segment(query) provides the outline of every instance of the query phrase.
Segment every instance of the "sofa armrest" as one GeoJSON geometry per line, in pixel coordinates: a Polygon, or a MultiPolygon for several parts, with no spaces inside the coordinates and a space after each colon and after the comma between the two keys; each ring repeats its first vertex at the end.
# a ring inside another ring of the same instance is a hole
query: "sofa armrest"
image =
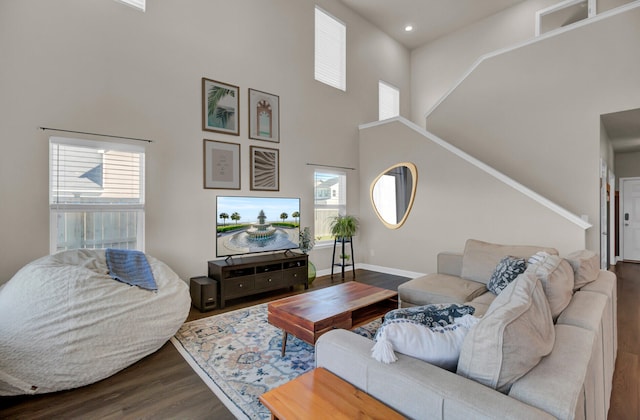
{"type": "Polygon", "coordinates": [[[423,418],[430,413],[439,418],[446,419],[472,418],[477,419],[549,419],[554,418],[543,411],[514,399],[480,384],[425,362],[397,353],[398,361],[391,364],[384,364],[377,361],[370,356],[373,341],[346,330],[333,330],[321,336],[316,343],[316,366],[325,368],[403,414],[410,418],[423,418]]]}
{"type": "Polygon", "coordinates": [[[462,253],[446,252],[442,252],[437,255],[437,272],[440,274],[445,274],[454,276],[461,277],[462,267],[462,261],[463,255],[462,253]]]}

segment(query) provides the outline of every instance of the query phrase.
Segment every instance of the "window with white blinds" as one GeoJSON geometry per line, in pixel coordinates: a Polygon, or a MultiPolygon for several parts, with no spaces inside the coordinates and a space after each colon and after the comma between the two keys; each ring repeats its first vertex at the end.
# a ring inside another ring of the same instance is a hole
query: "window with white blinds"
{"type": "Polygon", "coordinates": [[[386,119],[395,117],[400,115],[399,110],[399,98],[400,94],[399,89],[389,84],[379,80],[379,120],[381,121],[386,119]]]}
{"type": "Polygon", "coordinates": [[[321,82],[339,89],[346,91],[346,27],[343,23],[316,6],[315,11],[315,79],[321,82]]]}
{"type": "Polygon", "coordinates": [[[77,248],[119,248],[144,250],[144,179],[145,157],[144,148],[127,144],[51,137],[50,142],[50,216],[51,252],[77,248]]]}
{"type": "Polygon", "coordinates": [[[115,0],[121,3],[123,3],[140,10],[145,13],[146,4],[146,0],[115,0]]]}

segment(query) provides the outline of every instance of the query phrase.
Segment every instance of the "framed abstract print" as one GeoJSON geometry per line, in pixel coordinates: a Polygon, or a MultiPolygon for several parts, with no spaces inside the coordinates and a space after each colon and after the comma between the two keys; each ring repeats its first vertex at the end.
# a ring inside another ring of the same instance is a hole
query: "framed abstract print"
{"type": "Polygon", "coordinates": [[[250,189],[260,191],[279,191],[279,149],[250,146],[250,160],[251,164],[250,169],[250,189]]]}

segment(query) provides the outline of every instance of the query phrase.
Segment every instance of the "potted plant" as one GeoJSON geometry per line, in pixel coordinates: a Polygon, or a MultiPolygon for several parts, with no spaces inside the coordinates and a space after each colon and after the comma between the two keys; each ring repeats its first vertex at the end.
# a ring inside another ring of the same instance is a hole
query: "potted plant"
{"type": "MultiPolygon", "coordinates": [[[[351,259],[351,256],[345,252],[345,242],[351,242],[353,236],[358,232],[359,222],[355,216],[349,215],[340,215],[333,218],[330,223],[330,231],[336,240],[336,241],[341,243],[341,252],[339,257],[341,260],[340,264],[342,273],[342,277],[344,280],[344,269],[346,265],[349,265],[348,261],[351,259]]],[[[353,244],[351,244],[351,251],[353,254],[353,244]]],[[[353,269],[356,270],[352,262],[351,264],[353,269]]],[[[335,252],[335,242],[334,244],[334,254],[335,252]]],[[[354,272],[354,279],[355,277],[355,270],[354,272]]],[[[333,275],[333,269],[332,271],[332,277],[333,275]]]]}
{"type": "Polygon", "coordinates": [[[354,216],[350,215],[338,216],[334,217],[330,223],[330,230],[332,235],[336,238],[340,240],[350,238],[356,234],[359,226],[359,220],[354,216]]]}
{"type": "MultiPolygon", "coordinates": [[[[301,251],[306,254],[313,248],[314,244],[314,239],[312,235],[309,227],[305,227],[299,231],[299,246],[301,251]]],[[[308,282],[310,286],[315,279],[316,277],[316,269],[313,263],[308,259],[308,282]]]]}
{"type": "Polygon", "coordinates": [[[313,248],[314,244],[314,240],[309,227],[305,227],[299,231],[299,246],[301,251],[306,254],[313,248]]]}

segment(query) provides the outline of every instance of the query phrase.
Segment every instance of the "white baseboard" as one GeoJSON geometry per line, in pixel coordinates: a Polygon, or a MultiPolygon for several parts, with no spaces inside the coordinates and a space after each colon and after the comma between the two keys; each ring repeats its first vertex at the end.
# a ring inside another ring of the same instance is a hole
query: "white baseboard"
{"type": "MultiPolygon", "coordinates": [[[[425,275],[424,273],[415,272],[404,270],[381,266],[376,265],[356,263],[356,269],[363,269],[388,274],[411,278],[411,279],[425,275]]],[[[331,275],[331,269],[327,268],[329,269],[317,270],[316,277],[331,275]]],[[[334,272],[334,276],[341,273],[337,268],[334,272]]],[[[345,272],[350,272],[352,268],[346,267],[345,272]]]]}
{"type": "Polygon", "coordinates": [[[416,272],[405,270],[375,265],[367,264],[357,264],[357,268],[389,274],[411,278],[411,279],[425,275],[425,273],[416,272]]]}

